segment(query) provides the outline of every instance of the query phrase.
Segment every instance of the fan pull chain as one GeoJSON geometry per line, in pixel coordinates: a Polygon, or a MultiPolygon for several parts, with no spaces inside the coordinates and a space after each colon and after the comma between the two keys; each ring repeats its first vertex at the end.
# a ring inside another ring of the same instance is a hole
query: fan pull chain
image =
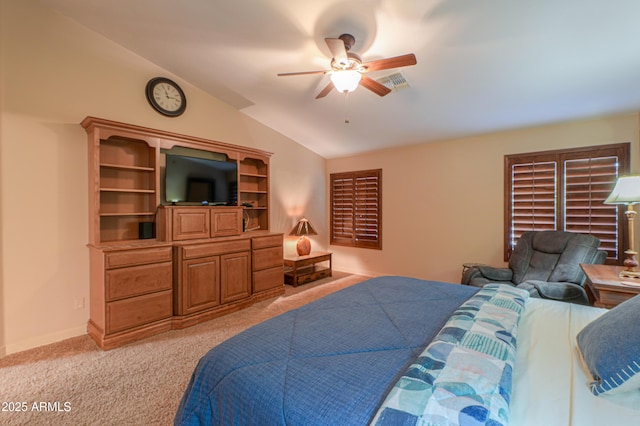
{"type": "Polygon", "coordinates": [[[345,119],[344,120],[345,124],[349,124],[350,122],[349,116],[348,99],[349,93],[346,89],[344,92],[345,95],[344,108],[345,119]]]}

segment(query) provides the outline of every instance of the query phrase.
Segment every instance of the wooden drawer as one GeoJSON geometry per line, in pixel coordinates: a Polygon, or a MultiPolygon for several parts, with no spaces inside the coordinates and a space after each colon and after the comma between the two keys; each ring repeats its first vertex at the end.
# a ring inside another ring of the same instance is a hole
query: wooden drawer
{"type": "Polygon", "coordinates": [[[284,286],[284,269],[282,265],[278,267],[272,268],[254,272],[253,275],[253,291],[254,293],[272,289],[275,288],[284,286]]]}
{"type": "Polygon", "coordinates": [[[168,246],[166,247],[159,247],[140,249],[136,249],[111,252],[105,254],[105,268],[114,268],[135,265],[163,262],[172,260],[172,248],[168,246]]]}
{"type": "Polygon", "coordinates": [[[601,288],[599,292],[599,301],[598,299],[599,306],[610,308],[617,306],[619,304],[624,302],[632,297],[636,296],[636,293],[632,293],[613,291],[609,291],[601,288]]]}
{"type": "Polygon", "coordinates": [[[279,246],[253,250],[253,270],[255,271],[274,267],[283,265],[283,249],[282,245],[279,246]]]}
{"type": "Polygon", "coordinates": [[[113,333],[125,330],[163,319],[171,317],[173,313],[172,304],[172,292],[169,290],[161,292],[144,295],[107,303],[107,333],[113,333]]]}
{"type": "Polygon", "coordinates": [[[183,259],[189,259],[193,258],[217,255],[242,251],[249,251],[251,243],[249,239],[240,239],[242,240],[237,240],[213,243],[205,244],[187,245],[182,247],[183,253],[183,259]]]}
{"type": "Polygon", "coordinates": [[[295,277],[287,271],[284,278],[286,284],[291,284],[295,286],[328,277],[332,276],[332,271],[329,269],[316,269],[313,265],[302,269],[296,277],[295,277]]]}
{"type": "Polygon", "coordinates": [[[165,263],[143,265],[116,269],[106,271],[106,295],[107,301],[111,301],[128,297],[164,290],[168,290],[172,289],[172,262],[163,262],[165,263]]]}
{"type": "Polygon", "coordinates": [[[262,237],[256,237],[252,238],[252,245],[254,249],[259,249],[268,247],[281,246],[283,245],[283,238],[282,234],[277,234],[279,235],[274,235],[262,237]]]}

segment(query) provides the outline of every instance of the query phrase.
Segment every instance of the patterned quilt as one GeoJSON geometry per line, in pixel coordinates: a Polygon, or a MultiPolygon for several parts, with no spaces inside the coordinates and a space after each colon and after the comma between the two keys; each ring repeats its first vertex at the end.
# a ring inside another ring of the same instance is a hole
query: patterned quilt
{"type": "Polygon", "coordinates": [[[529,296],[527,292],[507,286],[491,284],[487,286],[459,307],[434,339],[397,382],[378,411],[372,423],[376,425],[490,425],[495,426],[508,424],[509,407],[513,365],[515,359],[517,326],[526,300],[529,296]]]}

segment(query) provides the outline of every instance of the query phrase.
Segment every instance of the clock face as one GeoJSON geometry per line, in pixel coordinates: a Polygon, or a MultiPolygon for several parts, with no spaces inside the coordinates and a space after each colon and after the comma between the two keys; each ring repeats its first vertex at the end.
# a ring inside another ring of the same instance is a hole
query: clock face
{"type": "Polygon", "coordinates": [[[174,82],[165,78],[159,77],[151,80],[147,83],[146,92],[147,98],[152,107],[162,114],[168,116],[179,116],[186,110],[186,97],[180,87],[174,82]]]}

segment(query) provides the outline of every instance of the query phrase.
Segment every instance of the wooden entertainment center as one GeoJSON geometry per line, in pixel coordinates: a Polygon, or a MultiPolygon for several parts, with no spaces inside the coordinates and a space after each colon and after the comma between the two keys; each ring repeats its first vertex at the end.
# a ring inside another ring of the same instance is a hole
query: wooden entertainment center
{"type": "Polygon", "coordinates": [[[246,307],[258,301],[284,293],[283,234],[269,232],[269,161],[271,154],[260,150],[91,117],[81,122],[88,135],[89,178],[90,319],[87,332],[103,350],[111,349],[165,331],[187,327],[246,307]],[[173,205],[164,198],[165,152],[175,147],[191,149],[223,156],[227,162],[237,165],[237,185],[233,189],[234,205],[173,205]]]}

